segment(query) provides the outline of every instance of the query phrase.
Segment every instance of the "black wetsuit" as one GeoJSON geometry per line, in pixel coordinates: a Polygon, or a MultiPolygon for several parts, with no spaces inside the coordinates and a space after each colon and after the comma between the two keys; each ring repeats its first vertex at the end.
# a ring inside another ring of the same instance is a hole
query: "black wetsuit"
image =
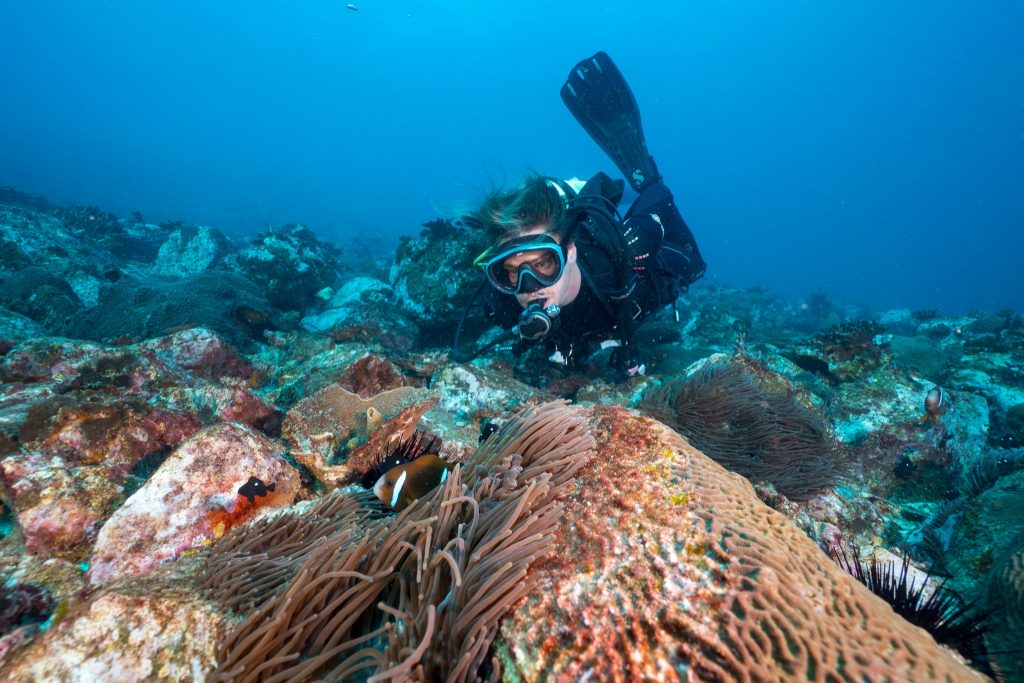
{"type": "MultiPolygon", "coordinates": [[[[622,233],[614,239],[604,239],[602,248],[582,233],[576,234],[577,259],[583,278],[579,294],[573,301],[562,308],[554,328],[542,342],[552,351],[558,350],[570,364],[588,355],[593,349],[594,343],[608,339],[619,339],[631,344],[634,325],[659,308],[673,303],[681,291],[704,274],[706,266],[691,232],[679,212],[668,188],[662,182],[654,182],[643,188],[627,212],[622,223],[615,226],[622,233]],[[630,289],[621,287],[623,270],[636,276],[630,289]]],[[[506,329],[515,326],[523,309],[514,296],[491,288],[484,303],[487,321],[506,329]]],[[[611,184],[607,176],[599,174],[587,182],[579,196],[599,192],[617,204],[622,195],[622,184],[611,184]]]]}

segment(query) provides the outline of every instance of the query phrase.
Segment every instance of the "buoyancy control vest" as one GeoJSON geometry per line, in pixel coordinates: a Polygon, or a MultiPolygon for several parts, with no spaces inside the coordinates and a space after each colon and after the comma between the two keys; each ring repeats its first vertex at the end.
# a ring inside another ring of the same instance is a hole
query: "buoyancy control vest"
{"type": "Polygon", "coordinates": [[[575,194],[571,187],[561,186],[567,197],[568,238],[576,245],[578,262],[585,282],[592,289],[617,325],[617,331],[624,344],[631,343],[636,324],[656,310],[673,303],[686,288],[702,276],[706,268],[692,235],[682,218],[667,187],[660,182],[646,186],[622,218],[616,208],[624,193],[624,182],[598,172],[575,194]]]}

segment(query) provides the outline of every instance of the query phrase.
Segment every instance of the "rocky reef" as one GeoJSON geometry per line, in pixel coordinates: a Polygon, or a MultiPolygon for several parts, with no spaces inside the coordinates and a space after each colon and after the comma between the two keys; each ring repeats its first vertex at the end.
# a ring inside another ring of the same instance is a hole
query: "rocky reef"
{"type": "MultiPolygon", "coordinates": [[[[801,302],[782,301],[767,291],[698,286],[679,302],[680,318],[654,318],[639,329],[649,374],[623,380],[608,369],[606,350],[572,373],[533,355],[497,351],[464,364],[450,362],[447,345],[477,282],[470,261],[483,247],[474,231],[440,219],[399,244],[390,274],[377,263],[361,263],[303,226],[282,226],[237,246],[212,227],[117,218],[94,207],[57,207],[41,200],[0,206],[0,493],[5,511],[0,550],[0,677],[4,680],[916,680],[1024,680],[1024,327],[1021,314],[1007,310],[952,317],[933,311],[862,311],[815,295],[801,302]],[[908,577],[931,575],[925,594],[945,591],[984,627],[970,648],[911,624],[848,572],[849,557],[906,558],[908,577]],[[399,513],[371,490],[380,472],[424,461],[439,457],[444,472],[399,513]]],[[[467,335],[493,335],[471,319],[467,335]]]]}

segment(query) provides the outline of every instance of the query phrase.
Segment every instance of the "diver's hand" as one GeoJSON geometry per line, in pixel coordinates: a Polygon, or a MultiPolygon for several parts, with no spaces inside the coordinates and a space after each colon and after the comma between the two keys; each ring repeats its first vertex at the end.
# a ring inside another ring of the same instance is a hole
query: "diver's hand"
{"type": "Polygon", "coordinates": [[[645,374],[646,368],[645,364],[641,362],[631,348],[627,346],[622,346],[614,349],[610,358],[610,365],[617,370],[628,377],[641,376],[645,374]]]}

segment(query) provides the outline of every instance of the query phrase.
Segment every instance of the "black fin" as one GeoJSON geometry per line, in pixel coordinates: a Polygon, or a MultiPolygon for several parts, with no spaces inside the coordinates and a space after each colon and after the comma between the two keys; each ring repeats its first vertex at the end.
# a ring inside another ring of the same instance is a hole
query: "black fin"
{"type": "Polygon", "coordinates": [[[571,113],[625,176],[634,190],[639,191],[648,184],[659,181],[661,177],[653,159],[648,152],[638,107],[634,95],[618,68],[606,53],[598,52],[593,56],[580,62],[573,68],[561,90],[561,97],[571,113]]]}

